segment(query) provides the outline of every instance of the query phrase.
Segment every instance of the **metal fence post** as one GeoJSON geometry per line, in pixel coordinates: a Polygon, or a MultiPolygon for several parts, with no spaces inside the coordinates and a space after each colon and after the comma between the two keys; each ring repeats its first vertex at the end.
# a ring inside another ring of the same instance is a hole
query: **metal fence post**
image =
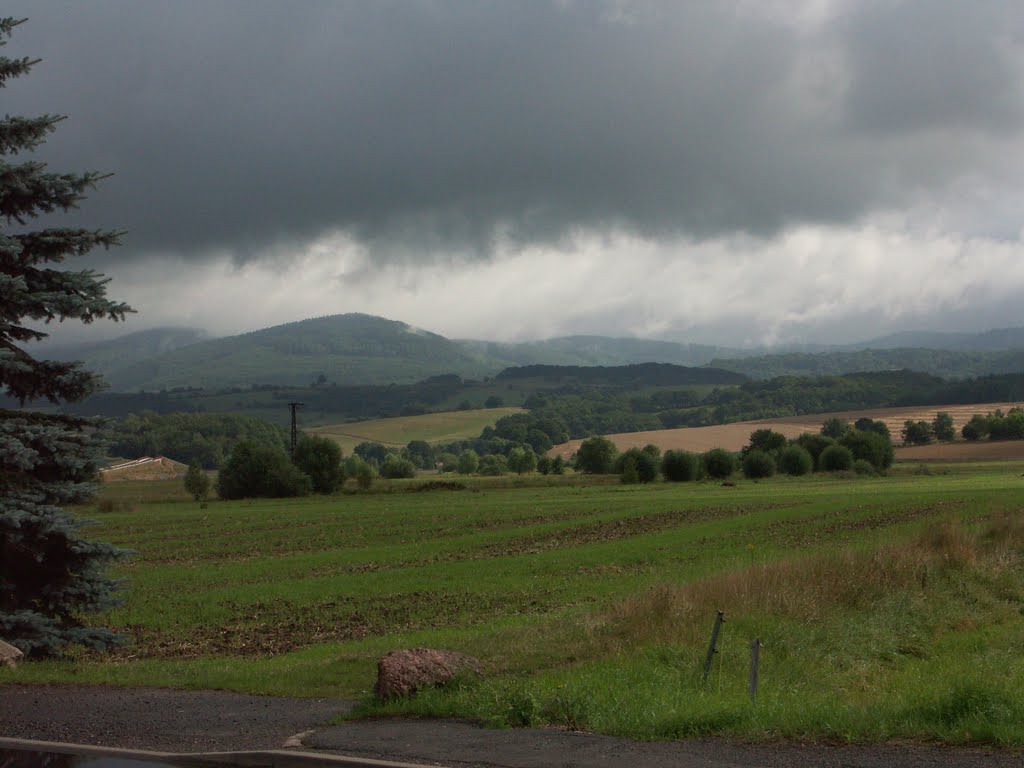
{"type": "Polygon", "coordinates": [[[720,632],[722,625],[725,621],[725,613],[718,609],[715,621],[706,658],[703,671],[703,682],[706,682],[709,675],[714,655],[718,652],[717,645],[720,632]]]}
{"type": "Polygon", "coordinates": [[[759,676],[759,657],[761,645],[759,638],[755,638],[751,644],[751,652],[748,690],[751,701],[755,701],[757,693],[759,676]]]}

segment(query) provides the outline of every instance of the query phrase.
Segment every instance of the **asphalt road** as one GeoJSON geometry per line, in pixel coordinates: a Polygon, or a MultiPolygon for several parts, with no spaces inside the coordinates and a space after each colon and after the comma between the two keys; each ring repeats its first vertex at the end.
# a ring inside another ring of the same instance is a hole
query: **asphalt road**
{"type": "Polygon", "coordinates": [[[913,744],[861,745],[794,744],[790,743],[746,744],[721,738],[678,742],[646,742],[546,729],[491,730],[463,722],[394,719],[348,722],[334,727],[326,723],[352,705],[345,700],[272,698],[219,692],[82,686],[0,685],[0,737],[42,740],[172,752],[280,749],[290,737],[305,732],[301,748],[361,757],[457,767],[508,768],[615,768],[634,765],[654,768],[740,768],[798,766],[821,768],[935,768],[940,767],[999,768],[1024,765],[1024,753],[997,750],[950,748],[913,744]]]}

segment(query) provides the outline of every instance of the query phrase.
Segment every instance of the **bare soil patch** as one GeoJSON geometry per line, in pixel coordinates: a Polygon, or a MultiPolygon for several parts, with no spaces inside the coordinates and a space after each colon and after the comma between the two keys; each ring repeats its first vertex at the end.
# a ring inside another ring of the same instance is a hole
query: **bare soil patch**
{"type": "Polygon", "coordinates": [[[100,476],[103,482],[142,480],[148,481],[184,478],[189,466],[163,456],[155,457],[146,457],[105,468],[100,470],[100,476]]]}
{"type": "MultiPolygon", "coordinates": [[[[957,431],[975,414],[1022,406],[1020,402],[997,402],[990,403],[963,405],[916,406],[857,410],[756,420],[704,427],[693,427],[606,435],[620,451],[652,444],[663,450],[684,450],[694,452],[704,452],[713,448],[722,448],[732,451],[739,451],[748,443],[750,434],[757,429],[769,428],[792,438],[806,432],[815,432],[826,419],[839,418],[852,422],[861,417],[867,417],[885,422],[894,438],[898,441],[904,421],[932,420],[938,412],[950,413],[957,431]]],[[[582,440],[575,440],[554,447],[549,454],[570,457],[578,448],[582,440]]],[[[1016,454],[1008,453],[993,455],[1000,458],[1016,458],[1024,456],[1024,452],[1016,454]]],[[[947,446],[928,446],[940,449],[947,446]]]]}
{"type": "Polygon", "coordinates": [[[902,461],[981,461],[1004,460],[1024,460],[1024,440],[987,441],[961,442],[902,447],[896,449],[896,459],[902,461]]]}

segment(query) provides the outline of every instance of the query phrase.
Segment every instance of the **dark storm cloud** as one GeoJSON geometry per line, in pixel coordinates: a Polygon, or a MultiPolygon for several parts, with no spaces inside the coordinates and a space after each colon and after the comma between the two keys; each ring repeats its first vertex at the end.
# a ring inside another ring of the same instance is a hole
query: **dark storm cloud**
{"type": "Polygon", "coordinates": [[[852,3],[823,26],[809,26],[757,11],[758,3],[435,2],[121,2],[25,3],[10,12],[32,17],[8,46],[8,53],[45,57],[38,69],[3,92],[5,112],[60,112],[70,116],[45,149],[54,167],[110,169],[116,173],[89,201],[85,221],[129,228],[128,245],[117,257],[154,250],[197,255],[222,248],[243,259],[273,245],[303,242],[341,228],[384,252],[487,251],[497,235],[522,243],[556,240],[579,229],[626,230],[654,237],[684,233],[702,238],[739,230],[764,235],[794,222],[846,222],[970,173],[983,175],[999,160],[970,139],[980,132],[1017,136],[1020,129],[1020,24],[1015,3],[852,3]],[[904,152],[920,133],[937,131],[944,140],[904,152]]]}

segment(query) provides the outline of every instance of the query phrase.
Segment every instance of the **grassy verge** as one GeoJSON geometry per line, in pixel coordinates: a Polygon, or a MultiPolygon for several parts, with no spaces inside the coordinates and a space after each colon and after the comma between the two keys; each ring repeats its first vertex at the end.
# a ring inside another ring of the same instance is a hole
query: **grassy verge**
{"type": "Polygon", "coordinates": [[[0,674],[2,680],[221,688],[269,694],[357,697],[367,701],[363,714],[458,715],[498,725],[544,723],[649,739],[715,734],[873,739],[903,737],[1024,745],[1024,662],[1018,639],[1024,631],[1024,538],[1017,517],[1024,503],[1020,466],[1003,464],[941,474],[905,474],[884,478],[777,478],[760,483],[623,486],[566,478],[554,483],[477,484],[462,491],[405,492],[408,484],[386,485],[377,493],[296,500],[192,503],[168,485],[114,484],[103,492],[117,503],[84,512],[100,521],[95,533],[139,553],[121,572],[129,582],[125,605],[106,618],[133,642],[109,657],[80,652],[64,660],[33,662],[0,674]],[[370,703],[376,658],[391,649],[421,645],[448,648],[482,657],[490,669],[487,677],[389,704],[370,703]],[[728,613],[720,652],[706,684],[699,673],[716,608],[728,613]],[[749,641],[755,636],[764,642],[759,696],[751,703],[746,692],[749,641]]]}
{"type": "Polygon", "coordinates": [[[409,700],[364,705],[359,715],[413,714],[477,719],[500,726],[545,724],[648,739],[680,738],[713,734],[736,734],[751,738],[793,737],[868,740],[912,737],[958,743],[981,742],[1019,746],[1022,742],[1024,664],[1019,654],[1024,604],[1024,529],[1017,518],[1003,516],[974,533],[948,520],[901,544],[752,565],[685,584],[658,586],[584,618],[567,655],[579,661],[532,675],[516,674],[463,682],[447,690],[426,691],[409,700]],[[712,616],[723,605],[730,609],[718,653],[706,682],[701,674],[712,616]],[[755,701],[747,695],[749,643],[756,636],[764,643],[759,691],[755,701]]]}

